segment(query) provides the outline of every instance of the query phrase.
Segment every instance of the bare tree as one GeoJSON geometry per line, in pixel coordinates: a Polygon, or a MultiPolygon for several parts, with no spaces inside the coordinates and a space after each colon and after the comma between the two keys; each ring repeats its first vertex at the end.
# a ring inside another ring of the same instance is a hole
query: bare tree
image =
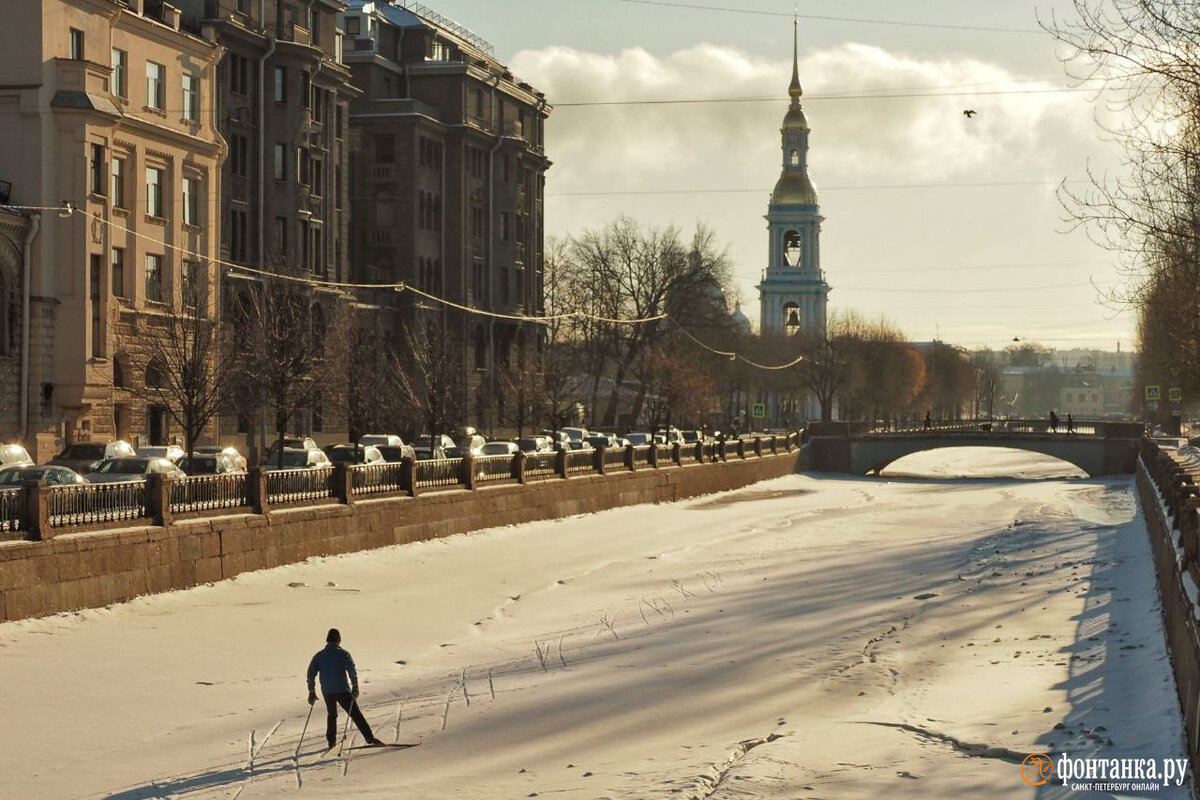
{"type": "Polygon", "coordinates": [[[176,313],[148,318],[146,329],[129,344],[130,366],[144,374],[147,399],[162,405],[183,431],[186,449],[190,462],[198,440],[220,409],[234,383],[238,365],[234,348],[221,346],[219,323],[206,314],[203,298],[185,297],[184,307],[176,313]]]}
{"type": "Polygon", "coordinates": [[[458,357],[459,352],[454,335],[441,321],[440,317],[431,317],[405,327],[405,350],[393,354],[395,372],[403,401],[410,406],[435,443],[440,435],[453,431],[462,419],[462,402],[465,379],[458,357]]]}

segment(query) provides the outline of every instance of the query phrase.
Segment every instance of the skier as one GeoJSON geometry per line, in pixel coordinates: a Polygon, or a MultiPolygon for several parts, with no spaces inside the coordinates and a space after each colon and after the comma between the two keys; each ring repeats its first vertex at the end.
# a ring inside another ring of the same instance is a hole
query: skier
{"type": "Polygon", "coordinates": [[[309,705],[316,704],[315,678],[319,672],[321,689],[328,711],[326,737],[330,749],[336,745],[337,717],[337,706],[341,705],[355,723],[368,745],[381,745],[385,744],[376,738],[356,702],[359,692],[356,667],[350,654],[340,647],[341,637],[338,629],[333,628],[328,631],[325,648],[314,655],[307,670],[308,699],[309,705]]]}

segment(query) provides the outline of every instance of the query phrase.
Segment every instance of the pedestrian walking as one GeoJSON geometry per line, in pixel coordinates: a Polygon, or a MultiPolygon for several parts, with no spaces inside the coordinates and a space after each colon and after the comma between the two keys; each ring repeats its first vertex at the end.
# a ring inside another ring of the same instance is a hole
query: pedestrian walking
{"type": "Polygon", "coordinates": [[[1074,434],[1075,432],[1074,422],[1072,414],[1068,411],[1067,418],[1067,434],[1074,434]]]}
{"type": "Polygon", "coordinates": [[[931,411],[927,411],[927,412],[924,418],[923,427],[924,430],[932,430],[932,424],[931,411]]]}
{"type": "Polygon", "coordinates": [[[311,660],[307,671],[308,701],[310,705],[316,703],[315,679],[319,673],[321,690],[327,709],[327,724],[326,737],[330,749],[336,745],[337,719],[338,704],[350,715],[367,743],[373,745],[383,745],[381,741],[376,738],[358,706],[357,701],[359,694],[358,678],[355,664],[350,654],[340,646],[341,636],[337,628],[333,628],[328,631],[325,648],[317,652],[311,660]]]}
{"type": "Polygon", "coordinates": [[[1059,421],[1058,417],[1054,410],[1051,410],[1049,415],[1050,419],[1050,433],[1056,433],[1059,421]]]}

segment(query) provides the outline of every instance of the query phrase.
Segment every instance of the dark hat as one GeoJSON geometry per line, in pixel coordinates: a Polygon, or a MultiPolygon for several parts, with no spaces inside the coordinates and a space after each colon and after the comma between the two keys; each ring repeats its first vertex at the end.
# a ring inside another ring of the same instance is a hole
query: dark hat
{"type": "Polygon", "coordinates": [[[331,628],[327,634],[326,641],[329,643],[340,643],[341,637],[339,630],[335,628],[331,628]]]}

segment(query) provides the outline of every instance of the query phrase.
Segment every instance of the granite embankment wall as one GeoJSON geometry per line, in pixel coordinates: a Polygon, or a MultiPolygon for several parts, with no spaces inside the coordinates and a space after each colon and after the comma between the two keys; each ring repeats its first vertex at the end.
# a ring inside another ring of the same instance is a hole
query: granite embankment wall
{"type": "Polygon", "coordinates": [[[73,533],[63,532],[46,541],[0,541],[0,621],[16,620],[71,610],[100,607],[147,594],[181,589],[234,577],[243,573],[302,561],[310,557],[352,552],[454,535],[492,527],[557,518],[635,504],[665,502],[737,488],[798,471],[800,453],[793,451],[757,458],[605,474],[592,474],[520,484],[487,485],[471,490],[458,488],[410,497],[403,495],[271,510],[266,514],[228,514],[195,519],[178,519],[165,526],[146,526],[73,533]]]}

